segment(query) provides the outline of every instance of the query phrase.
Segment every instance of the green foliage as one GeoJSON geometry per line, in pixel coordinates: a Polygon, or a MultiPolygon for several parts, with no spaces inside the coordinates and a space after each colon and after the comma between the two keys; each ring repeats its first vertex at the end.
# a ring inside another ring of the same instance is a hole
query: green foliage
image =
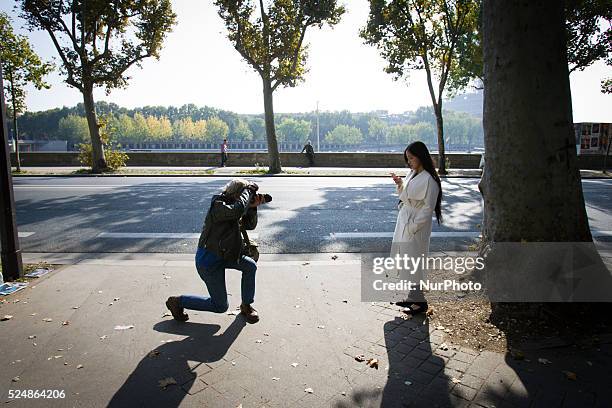
{"type": "Polygon", "coordinates": [[[278,138],[279,141],[302,142],[306,141],[309,136],[311,132],[311,126],[310,122],[303,120],[298,120],[291,118],[283,118],[279,125],[277,126],[278,138]]]}
{"type": "Polygon", "coordinates": [[[322,27],[326,24],[333,26],[337,24],[345,11],[344,7],[338,6],[336,0],[272,0],[262,7],[256,6],[252,0],[215,0],[215,4],[219,9],[219,15],[223,20],[228,31],[228,37],[236,49],[241,55],[261,77],[271,82],[272,92],[280,85],[294,87],[302,80],[305,73],[306,50],[303,44],[306,31],[311,26],[322,27]]]}
{"type": "Polygon", "coordinates": [[[87,142],[89,139],[89,131],[87,119],[81,116],[71,114],[59,120],[59,131],[62,138],[67,140],[69,144],[78,144],[87,142]]]}
{"type": "Polygon", "coordinates": [[[220,142],[227,137],[229,131],[229,127],[224,121],[219,118],[214,117],[207,120],[206,125],[206,136],[207,140],[215,142],[220,142]]]}
{"type": "Polygon", "coordinates": [[[177,17],[172,11],[170,0],[150,0],[144,1],[122,0],[111,1],[103,0],[18,0],[22,10],[21,16],[26,20],[27,26],[31,31],[40,30],[47,31],[60,57],[67,83],[83,92],[93,85],[104,86],[109,89],[125,87],[129,78],[125,73],[133,65],[139,66],[144,59],[150,57],[158,58],[165,37],[175,23],[177,17]]]}
{"type": "Polygon", "coordinates": [[[370,141],[375,142],[380,144],[384,143],[388,141],[388,135],[389,129],[388,125],[384,123],[384,122],[377,118],[373,118],[368,121],[368,134],[370,141]]]}
{"type": "Polygon", "coordinates": [[[325,141],[329,143],[337,144],[341,144],[354,145],[359,144],[363,142],[363,137],[362,133],[359,128],[351,126],[343,125],[339,125],[325,136],[325,141]]]}
{"type": "Polygon", "coordinates": [[[234,129],[232,134],[232,138],[238,140],[249,141],[254,139],[253,133],[248,123],[244,120],[239,120],[238,124],[234,129]]]}
{"type": "Polygon", "coordinates": [[[44,77],[53,70],[53,65],[48,63],[43,63],[33,50],[25,36],[17,35],[13,32],[11,20],[7,14],[0,12],[0,61],[3,73],[5,100],[10,107],[12,115],[18,115],[24,112],[26,107],[25,102],[26,92],[24,87],[28,84],[33,84],[36,89],[48,89],[50,86],[44,81],[44,77]]]}
{"type": "MultiPolygon", "coordinates": [[[[113,171],[125,166],[126,163],[129,158],[127,154],[119,150],[117,146],[113,146],[111,135],[114,131],[108,117],[100,120],[100,136],[105,149],[105,156],[108,170],[113,171]]],[[[93,163],[93,152],[91,143],[83,143],[79,145],[79,153],[78,160],[83,166],[92,167],[93,163]]]]}
{"type": "MultiPolygon", "coordinates": [[[[472,49],[478,42],[478,30],[479,2],[475,0],[397,0],[389,2],[382,0],[370,0],[370,15],[366,26],[360,33],[368,44],[375,45],[387,62],[386,71],[398,78],[408,75],[411,70],[426,70],[431,83],[430,72],[440,80],[435,92],[430,82],[430,91],[437,100],[436,104],[440,102],[447,82],[456,80],[449,74],[456,69],[462,53],[472,49]]],[[[449,86],[459,89],[464,85],[459,81],[449,86]]]]}

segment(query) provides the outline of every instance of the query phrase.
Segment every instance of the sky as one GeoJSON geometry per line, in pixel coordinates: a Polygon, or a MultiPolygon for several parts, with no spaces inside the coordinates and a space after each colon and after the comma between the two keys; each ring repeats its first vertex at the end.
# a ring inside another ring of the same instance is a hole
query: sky
{"type": "MultiPolygon", "coordinates": [[[[159,60],[149,59],[142,64],[142,69],[133,66],[128,72],[131,77],[128,88],[113,91],[107,96],[102,88],[95,91],[95,99],[109,101],[128,108],[150,105],[179,106],[190,102],[200,106],[206,105],[239,113],[263,113],[263,100],[261,79],[242,59],[226,37],[223,23],[217,14],[212,0],[171,0],[178,22],[165,41],[159,60]]],[[[274,95],[275,112],[302,112],[313,111],[318,101],[321,111],[348,110],[354,112],[385,110],[395,113],[411,111],[431,103],[424,72],[413,71],[409,78],[396,81],[383,71],[385,63],[375,48],[364,44],[357,34],[367,21],[368,0],[344,0],[347,10],[340,24],[333,28],[311,28],[305,36],[309,47],[308,72],[303,83],[294,88],[278,88],[274,95]]],[[[573,73],[570,78],[575,122],[599,121],[612,123],[612,95],[603,95],[600,91],[600,78],[612,75],[610,68],[601,62],[581,72],[573,73]]],[[[56,71],[47,78],[52,87],[48,90],[29,89],[26,101],[30,112],[65,106],[73,106],[82,101],[81,93],[66,85],[61,74],[56,71]]],[[[2,0],[0,9],[10,14],[17,32],[28,36],[35,51],[45,60],[58,58],[47,32],[30,33],[22,28],[23,22],[13,9],[14,0],[2,0]]]]}

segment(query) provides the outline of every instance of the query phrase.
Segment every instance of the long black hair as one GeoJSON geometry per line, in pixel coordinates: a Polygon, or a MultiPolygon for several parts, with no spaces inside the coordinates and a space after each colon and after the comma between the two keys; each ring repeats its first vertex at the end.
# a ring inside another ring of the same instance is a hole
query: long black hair
{"type": "Polygon", "coordinates": [[[407,146],[404,152],[404,159],[407,164],[409,164],[407,156],[408,152],[419,159],[425,171],[429,173],[439,186],[439,191],[435,208],[435,213],[438,224],[440,224],[442,220],[441,206],[442,194],[441,180],[436,170],[429,151],[425,144],[420,141],[416,141],[407,146]]]}

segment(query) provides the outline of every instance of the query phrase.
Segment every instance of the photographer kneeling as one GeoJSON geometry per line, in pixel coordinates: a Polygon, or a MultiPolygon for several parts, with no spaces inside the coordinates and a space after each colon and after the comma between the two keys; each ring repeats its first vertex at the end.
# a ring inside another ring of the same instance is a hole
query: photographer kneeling
{"type": "Polygon", "coordinates": [[[245,247],[240,228],[247,230],[254,230],[257,224],[257,206],[271,200],[270,196],[257,194],[258,186],[244,179],[234,179],[225,186],[222,194],[213,196],[211,205],[206,215],[196,254],[196,266],[198,273],[206,285],[210,296],[189,295],[173,296],[168,298],[166,305],[176,320],[185,321],[189,318],[184,309],[224,313],[229,309],[225,278],[225,269],[234,269],[242,271],[240,312],[250,324],[259,321],[257,311],[250,305],[254,302],[256,265],[256,261],[245,255],[245,247]]]}

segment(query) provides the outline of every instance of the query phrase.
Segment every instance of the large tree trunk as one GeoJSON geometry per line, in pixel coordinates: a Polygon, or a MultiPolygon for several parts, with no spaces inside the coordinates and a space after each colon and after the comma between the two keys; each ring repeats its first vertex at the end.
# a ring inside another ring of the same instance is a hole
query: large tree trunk
{"type": "Polygon", "coordinates": [[[447,174],[446,165],[445,147],[444,134],[443,121],[441,99],[435,107],[434,105],[434,111],[436,118],[437,137],[438,145],[438,172],[443,175],[447,174]]]}
{"type": "Polygon", "coordinates": [[[494,242],[547,241],[591,241],[575,147],[570,89],[566,53],[563,2],[524,2],[516,0],[500,2],[484,1],[483,22],[484,77],[484,136],[486,159],[482,185],[485,205],[485,235],[494,242]]]}
{"type": "Polygon", "coordinates": [[[275,129],[273,102],[273,93],[270,81],[264,78],[263,83],[264,105],[265,117],[266,133],[268,145],[269,165],[269,173],[277,174],[282,171],[276,136],[275,129]]]}
{"type": "Polygon", "coordinates": [[[15,146],[16,162],[16,171],[19,172],[21,171],[20,155],[19,148],[19,137],[18,133],[17,112],[16,107],[15,86],[13,80],[13,73],[11,69],[9,72],[9,80],[11,83],[12,95],[13,125],[13,134],[15,146]]]}
{"type": "Polygon", "coordinates": [[[92,173],[101,173],[107,169],[107,165],[105,157],[99,129],[93,96],[93,86],[86,86],[83,90],[84,106],[90,134],[92,147],[92,173]]]}

